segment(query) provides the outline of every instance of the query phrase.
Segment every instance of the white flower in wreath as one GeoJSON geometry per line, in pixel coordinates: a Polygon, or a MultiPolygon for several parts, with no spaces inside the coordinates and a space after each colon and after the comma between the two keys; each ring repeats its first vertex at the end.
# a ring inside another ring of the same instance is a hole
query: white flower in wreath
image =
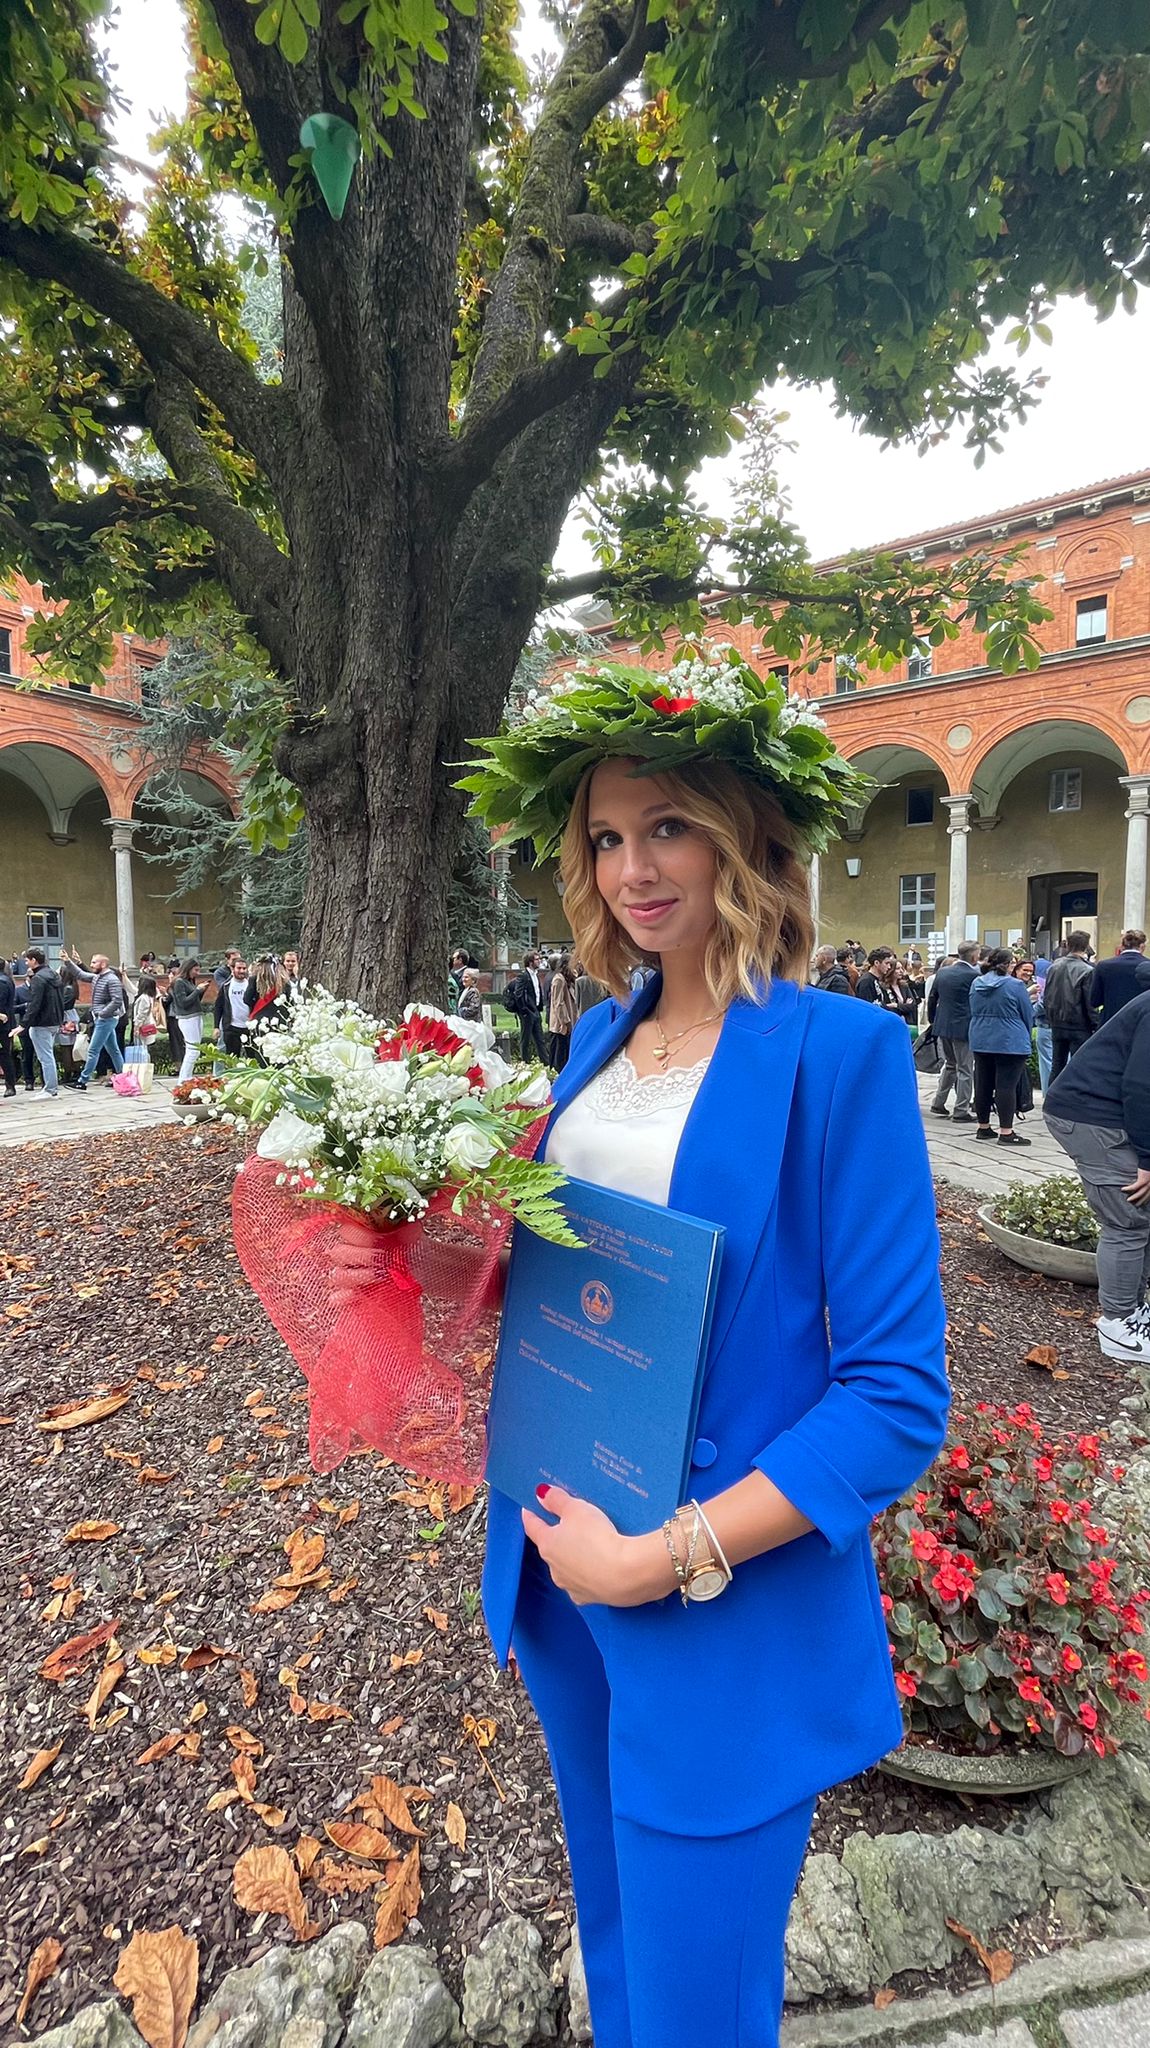
{"type": "Polygon", "coordinates": [[[332,1040],[324,1049],[325,1059],[328,1069],[341,1069],[351,1072],[371,1069],[377,1062],[375,1047],[346,1038],[332,1040]]]}
{"type": "Polygon", "coordinates": [[[267,1031],[260,1034],[260,1052],[270,1065],[284,1064],[292,1057],[293,1045],[289,1035],[281,1032],[267,1031]]]}
{"type": "Polygon", "coordinates": [[[324,1135],[322,1127],[308,1122],[293,1111],[282,1107],[276,1114],[260,1136],[257,1146],[257,1155],[268,1160],[278,1160],[286,1164],[307,1163],[322,1146],[324,1135]]]}
{"type": "Polygon", "coordinates": [[[373,1062],[374,1085],[377,1096],[388,1098],[398,1098],[406,1093],[410,1084],[410,1073],[405,1060],[373,1062]]]}
{"type": "Polygon", "coordinates": [[[469,1120],[461,1120],[452,1126],[444,1138],[444,1155],[448,1165],[462,1172],[476,1172],[489,1164],[500,1148],[489,1136],[469,1120]]]}

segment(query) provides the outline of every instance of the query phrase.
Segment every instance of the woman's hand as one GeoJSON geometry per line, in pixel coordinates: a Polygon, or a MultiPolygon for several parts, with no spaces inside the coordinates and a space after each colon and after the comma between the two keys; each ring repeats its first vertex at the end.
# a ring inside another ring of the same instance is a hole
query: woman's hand
{"type": "Polygon", "coordinates": [[[343,1306],[349,1306],[386,1271],[386,1262],[381,1256],[381,1231],[366,1220],[352,1214],[340,1223],[336,1239],[331,1249],[332,1280],[330,1290],[332,1300],[343,1306]]]}
{"type": "Polygon", "coordinates": [[[541,1490],[540,1498],[548,1513],[559,1517],[554,1526],[526,1509],[522,1510],[523,1529],[546,1563],[553,1580],[577,1605],[594,1604],[629,1607],[664,1597],[677,1583],[661,1532],[636,1538],[619,1534],[603,1511],[555,1486],[541,1490]]]}

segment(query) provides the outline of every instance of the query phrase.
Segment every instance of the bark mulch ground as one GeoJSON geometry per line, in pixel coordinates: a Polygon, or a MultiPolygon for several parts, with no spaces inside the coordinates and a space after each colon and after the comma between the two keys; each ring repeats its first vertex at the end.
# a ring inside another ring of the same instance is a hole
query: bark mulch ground
{"type": "MultiPolygon", "coordinates": [[[[417,1839],[402,1828],[375,1864],[352,1861],[337,1838],[376,1773],[407,1789],[422,1858],[418,1924],[458,1991],[461,1957],[510,1909],[536,1918],[550,1947],[564,1947],[573,1911],[544,1748],[521,1685],[496,1669],[478,1613],[483,1497],[421,1485],[369,1452],[322,1480],[309,1471],[302,1381],[244,1284],[231,1247],[228,1199],[238,1150],[226,1133],[161,1128],[27,1151],[11,1160],[0,1208],[0,1593],[4,1618],[0,1697],[0,2037],[28,2039],[109,1990],[118,1955],[134,1928],[177,1924],[200,1941],[202,1998],[225,1972],[289,1936],[284,1920],[242,1912],[233,1899],[232,1866],[247,1847],[319,1838],[324,1852],[305,1888],[310,1916],[325,1927],[350,1913],[374,1921],[377,1886],[417,1839]],[[18,2036],[11,2031],[29,1956],[50,1935],[65,1949],[18,2036]],[[101,1629],[106,1633],[62,1680],[40,1675],[52,1651],[101,1629]],[[50,1410],[126,1395],[104,1419],[60,1429],[50,1410]],[[109,1625],[124,1667],[104,1692],[109,1625]],[[17,1789],[34,1758],[60,1752],[29,1789],[17,1789]]],[[[980,1236],[969,1191],[939,1188],[957,1398],[1031,1402],[1052,1432],[1105,1428],[1126,1386],[1096,1350],[1090,1293],[1021,1274],[980,1236]],[[1057,1378],[1023,1362],[1035,1342],[1058,1346],[1057,1378]]],[[[947,1829],[973,1817],[968,1808],[871,1773],[822,1800],[815,1845],[835,1848],[851,1830],[947,1829]]],[[[992,1805],[976,1817],[1005,1823],[1010,1809],[992,1805]]]]}

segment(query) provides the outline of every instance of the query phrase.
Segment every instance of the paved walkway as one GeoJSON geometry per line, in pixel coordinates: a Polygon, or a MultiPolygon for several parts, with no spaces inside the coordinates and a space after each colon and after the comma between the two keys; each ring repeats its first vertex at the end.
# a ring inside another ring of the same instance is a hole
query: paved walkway
{"type": "Polygon", "coordinates": [[[1017,1128],[1019,1135],[1033,1140],[1030,1147],[1010,1148],[976,1140],[976,1124],[953,1125],[949,1119],[930,1114],[928,1106],[935,1090],[935,1076],[917,1076],[933,1171],[938,1177],[986,1195],[1000,1194],[1012,1181],[1039,1181],[1052,1174],[1073,1174],[1075,1170],[1068,1157],[1049,1135],[1041,1115],[1040,1098],[1034,1109],[1017,1128]]]}
{"type": "Polygon", "coordinates": [[[974,2048],[1122,2048],[1150,2048],[1150,1935],[1093,1940],[1081,1947],[1064,1949],[1021,1966],[995,1990],[988,1987],[957,1996],[941,1990],[917,1999],[897,2000],[882,2011],[867,2007],[787,2018],[781,2033],[782,2048],[974,2048]]]}
{"type": "Polygon", "coordinates": [[[36,1095],[19,1088],[15,1098],[0,1097],[0,1147],[57,1142],[174,1120],[171,1098],[174,1078],[154,1076],[152,1089],[141,1097],[123,1097],[98,1082],[81,1091],[72,1086],[62,1086],[54,1099],[36,1095]]]}

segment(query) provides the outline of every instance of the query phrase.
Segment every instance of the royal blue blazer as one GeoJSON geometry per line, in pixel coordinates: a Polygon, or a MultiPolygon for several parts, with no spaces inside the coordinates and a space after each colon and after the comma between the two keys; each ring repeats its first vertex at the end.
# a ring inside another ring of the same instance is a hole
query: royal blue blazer
{"type": "MultiPolygon", "coordinates": [[[[726,1234],[688,1493],[705,1500],[760,1469],[813,1524],[809,1534],[738,1566],[731,1586],[713,1603],[684,1606],[677,1593],[636,1608],[582,1608],[603,1657],[611,1690],[610,1763],[614,1808],[626,1817],[669,1832],[715,1836],[756,1826],[873,1763],[901,1741],[902,1723],[869,1536],[870,1521],[924,1471],[943,1443],[948,1401],[935,1203],[907,1031],[901,1016],[776,980],[765,1003],[734,1002],[686,1121],[671,1181],[668,1206],[724,1225],[726,1234]]],[[[580,1019],[553,1092],[557,1112],[579,1092],[659,999],[658,975],[627,1004],[605,1000],[580,1019]]],[[[525,1544],[518,1505],[492,1489],[482,1601],[499,1661],[511,1645],[525,1544]]]]}

